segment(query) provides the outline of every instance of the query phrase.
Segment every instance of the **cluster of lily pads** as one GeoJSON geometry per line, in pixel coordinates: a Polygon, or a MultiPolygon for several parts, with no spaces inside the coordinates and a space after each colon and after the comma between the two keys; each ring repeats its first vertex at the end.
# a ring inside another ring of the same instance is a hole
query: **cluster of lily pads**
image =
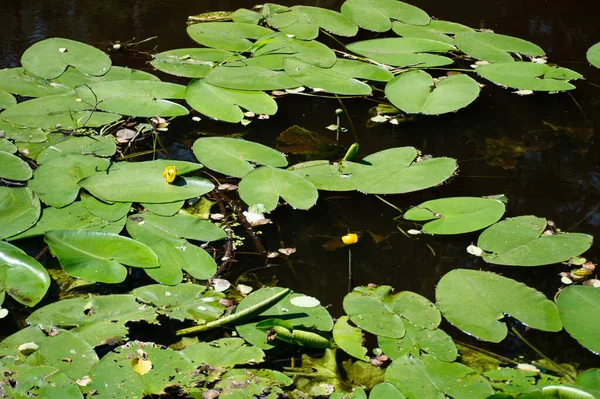
{"type": "MultiPolygon", "coordinates": [[[[221,16],[229,21],[194,23],[187,28],[191,37],[206,48],[173,50],[153,56],[152,65],[161,71],[193,79],[187,86],[163,82],[149,73],[113,66],[108,55],[83,43],[57,38],[37,42],[22,55],[22,68],[0,70],[0,177],[0,305],[7,296],[31,308],[45,297],[52,281],[46,268],[17,245],[25,238],[42,237],[64,273],[87,283],[122,283],[134,266],[160,284],[139,287],[128,294],[69,298],[36,309],[26,321],[31,325],[0,342],[0,396],[63,398],[145,396],[176,389],[192,397],[336,397],[377,398],[526,398],[549,397],[600,398],[600,376],[597,368],[576,376],[557,367],[561,378],[537,371],[509,368],[474,370],[458,360],[459,348],[439,326],[443,317],[464,332],[487,342],[502,342],[513,318],[534,329],[555,332],[563,328],[587,349],[600,353],[598,312],[600,291],[593,280],[561,290],[554,302],[520,282],[488,272],[457,269],[440,278],[434,303],[414,292],[393,293],[391,286],[358,287],[344,298],[344,315],[335,321],[319,301],[278,287],[262,288],[242,298],[234,314],[224,315],[229,300],[224,294],[182,280],[208,280],[216,274],[219,248],[211,248],[214,242],[230,238],[230,226],[209,220],[211,204],[205,197],[216,188],[211,180],[200,176],[203,167],[238,180],[238,197],[253,209],[268,213],[284,202],[297,209],[309,209],[317,203],[319,190],[390,194],[414,192],[442,184],[457,172],[454,158],[425,156],[413,147],[391,148],[357,159],[355,146],[340,160],[316,160],[290,165],[284,155],[264,145],[238,139],[214,137],[197,139],[191,148],[198,161],[158,160],[139,162],[116,161],[117,145],[113,133],[129,117],[147,118],[185,116],[189,109],[174,100],[184,100],[203,115],[235,123],[245,118],[241,108],[260,114],[275,114],[278,105],[265,91],[305,87],[332,95],[371,95],[371,82],[386,82],[385,93],[391,103],[405,113],[441,114],[465,107],[479,95],[479,83],[463,73],[435,79],[423,69],[479,59],[475,70],[481,77],[518,90],[561,91],[574,88],[568,81],[582,77],[573,71],[545,64],[542,49],[524,40],[475,30],[456,23],[434,20],[417,7],[395,0],[347,0],[339,12],[306,6],[286,7],[270,4],[221,16]],[[168,348],[150,342],[125,342],[138,322],[153,325],[177,322],[196,323],[173,334],[213,337],[205,331],[227,328],[240,337],[207,341],[185,338],[168,348]],[[301,367],[278,372],[253,366],[264,361],[265,351],[293,346],[325,349],[325,356],[317,361],[305,355],[301,367]],[[354,37],[360,28],[377,32],[392,30],[399,36],[349,43],[338,53],[314,39],[325,32],[344,37],[354,37]],[[367,333],[378,339],[371,357],[362,340],[367,333]],[[339,365],[335,360],[335,347],[355,359],[339,365]],[[112,350],[100,359],[96,350],[107,345],[112,350]]],[[[421,223],[422,234],[461,234],[485,229],[468,251],[493,265],[540,266],[564,262],[579,266],[587,261],[579,257],[593,245],[589,234],[564,233],[541,217],[523,216],[502,220],[505,204],[496,197],[458,198],[430,200],[403,213],[406,220],[421,223]]],[[[600,67],[599,43],[588,51],[588,61],[600,67]]]]}

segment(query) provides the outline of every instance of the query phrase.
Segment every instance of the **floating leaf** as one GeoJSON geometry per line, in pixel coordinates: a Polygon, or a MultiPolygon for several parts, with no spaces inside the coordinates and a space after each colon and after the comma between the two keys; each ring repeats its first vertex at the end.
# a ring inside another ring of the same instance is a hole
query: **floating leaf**
{"type": "Polygon", "coordinates": [[[476,68],[476,72],[481,76],[499,85],[510,87],[522,90],[545,91],[561,91],[571,90],[576,87],[567,81],[581,78],[581,75],[568,69],[550,66],[546,64],[542,64],[526,62],[514,62],[504,63],[482,65],[476,68]]]}
{"type": "Polygon", "coordinates": [[[208,73],[212,67],[224,61],[230,61],[236,59],[235,53],[223,50],[204,48],[182,48],[168,51],[153,55],[153,60],[149,63],[156,68],[161,71],[172,75],[193,78],[204,78],[208,73]]]}
{"type": "Polygon", "coordinates": [[[294,172],[286,170],[274,168],[269,166],[264,166],[256,169],[245,175],[239,185],[239,193],[241,198],[249,205],[263,204],[267,212],[273,210],[277,207],[279,198],[280,197],[294,208],[303,209],[308,209],[314,205],[318,198],[318,193],[316,188],[309,180],[294,172]]]}
{"type": "Polygon", "coordinates": [[[124,281],[127,275],[127,270],[122,264],[136,267],[147,268],[158,267],[158,259],[155,253],[146,245],[131,239],[114,234],[85,230],[57,230],[46,233],[45,240],[52,252],[59,260],[64,271],[69,275],[91,281],[111,283],[118,283],[124,281]]]}
{"type": "Polygon", "coordinates": [[[275,71],[259,66],[221,66],[213,69],[206,77],[206,82],[216,86],[232,89],[243,90],[276,90],[300,87],[300,84],[284,72],[275,71]]]}
{"type": "Polygon", "coordinates": [[[132,203],[120,202],[115,202],[111,204],[103,202],[84,192],[80,193],[81,202],[86,209],[95,216],[102,219],[110,222],[114,222],[122,219],[129,213],[132,203]]]}
{"type": "Polygon", "coordinates": [[[0,239],[4,239],[15,235],[28,229],[36,223],[40,216],[40,202],[37,196],[27,187],[18,188],[0,187],[0,239]]]}
{"type": "Polygon", "coordinates": [[[349,319],[347,316],[341,316],[336,322],[333,329],[333,335],[336,345],[350,355],[360,360],[369,361],[368,356],[366,356],[367,350],[363,345],[363,335],[361,329],[352,326],[348,323],[349,319]]]}
{"type": "Polygon", "coordinates": [[[243,177],[255,168],[251,163],[278,167],[283,167],[287,166],[287,160],[283,154],[271,148],[261,144],[249,141],[238,139],[222,137],[209,137],[196,140],[193,145],[192,149],[196,158],[207,167],[221,173],[236,177],[243,177]]]}
{"type": "Polygon", "coordinates": [[[265,354],[262,349],[253,346],[247,345],[243,339],[239,338],[223,338],[208,342],[201,342],[190,346],[181,351],[184,355],[198,365],[208,365],[213,368],[231,368],[237,365],[263,363],[265,354]]]}
{"type": "Polygon", "coordinates": [[[505,35],[486,32],[462,32],[455,35],[455,43],[457,47],[468,55],[474,58],[491,62],[510,62],[514,61],[513,57],[511,53],[534,57],[540,56],[544,56],[545,52],[538,46],[525,40],[505,35]]]}
{"type": "Polygon", "coordinates": [[[26,72],[24,68],[9,68],[0,70],[0,89],[7,92],[23,96],[34,97],[38,97],[50,95],[66,94],[71,92],[71,88],[60,84],[37,77],[26,72]]]}
{"type": "Polygon", "coordinates": [[[48,132],[38,128],[31,128],[23,127],[0,120],[0,133],[4,132],[4,139],[10,139],[14,141],[22,146],[27,145],[26,143],[38,143],[47,141],[48,137],[48,132]]]}
{"type": "Polygon", "coordinates": [[[588,286],[569,286],[560,291],[556,302],[560,313],[560,317],[566,331],[582,345],[597,354],[600,354],[600,342],[598,342],[598,337],[600,333],[600,319],[591,316],[599,313],[600,309],[600,289],[588,286]]]}
{"type": "Polygon", "coordinates": [[[402,217],[407,220],[423,222],[428,221],[422,228],[423,232],[429,234],[462,234],[482,229],[500,220],[505,211],[505,205],[500,201],[488,198],[468,197],[454,197],[427,201],[408,210],[402,217]]]}
{"type": "Polygon", "coordinates": [[[407,399],[417,399],[421,398],[436,399],[443,399],[448,397],[461,398],[486,398],[494,393],[489,383],[472,369],[459,363],[453,363],[441,362],[428,355],[423,355],[421,359],[405,356],[398,358],[385,370],[385,381],[392,384],[406,395],[407,399]]]}
{"type": "Polygon", "coordinates": [[[184,199],[179,201],[177,201],[166,203],[147,203],[145,202],[140,204],[149,211],[155,214],[162,216],[172,216],[178,212],[182,208],[185,203],[184,199]]]}
{"type": "Polygon", "coordinates": [[[452,38],[429,27],[429,25],[421,26],[403,23],[404,22],[394,21],[392,25],[393,31],[398,35],[404,37],[412,37],[443,42],[451,45],[455,42],[452,38]]]}
{"type": "Polygon", "coordinates": [[[391,80],[386,86],[385,93],[392,104],[407,113],[420,113],[430,115],[436,115],[458,110],[467,106],[478,97],[480,89],[476,81],[464,74],[453,75],[440,79],[436,82],[426,71],[416,70],[404,73],[391,80]]]}
{"type": "Polygon", "coordinates": [[[507,331],[506,324],[500,321],[506,313],[532,328],[548,331],[559,331],[562,327],[557,307],[542,294],[536,290],[514,280],[492,273],[473,270],[455,269],[442,277],[437,286],[436,291],[437,304],[446,319],[460,329],[480,339],[493,342],[500,342],[506,337],[507,331]]]}
{"type": "Polygon", "coordinates": [[[305,86],[322,89],[326,92],[345,95],[371,95],[371,88],[370,86],[355,79],[350,78],[343,74],[337,74],[335,70],[316,67],[297,59],[290,57],[285,59],[284,63],[285,71],[294,79],[305,86]]]}
{"type": "Polygon", "coordinates": [[[4,151],[0,151],[0,178],[5,179],[19,181],[24,181],[30,179],[32,176],[32,172],[31,168],[28,163],[24,161],[20,158],[14,155],[4,151]]]}
{"type": "Polygon", "coordinates": [[[311,40],[316,38],[319,33],[319,27],[311,22],[310,18],[306,14],[298,12],[292,9],[288,9],[280,13],[270,13],[266,19],[268,25],[286,34],[302,40],[311,40]]]}
{"type": "Polygon", "coordinates": [[[63,207],[75,201],[81,187],[77,184],[80,180],[93,175],[100,171],[105,171],[109,166],[111,162],[107,159],[98,158],[88,155],[73,155],[71,154],[52,158],[37,168],[34,173],[34,178],[30,183],[30,188],[33,189],[43,202],[54,207],[59,208],[63,207]]]}
{"type": "Polygon", "coordinates": [[[149,213],[145,213],[132,216],[139,223],[143,221],[144,226],[152,226],[160,230],[169,235],[179,238],[185,238],[202,241],[216,241],[224,239],[226,235],[223,229],[208,221],[192,215],[184,214],[177,214],[173,216],[167,217],[149,213]]]}
{"type": "Polygon", "coordinates": [[[435,305],[425,298],[417,294],[407,291],[392,294],[392,286],[380,286],[375,288],[363,287],[357,287],[344,298],[343,306],[351,321],[363,329],[377,335],[393,338],[403,338],[405,331],[403,319],[408,320],[419,327],[433,329],[437,327],[441,321],[441,316],[435,305]]]}
{"type": "Polygon", "coordinates": [[[83,229],[100,231],[118,234],[122,229],[125,223],[125,218],[120,219],[113,222],[108,221],[96,216],[84,207],[82,201],[76,201],[69,205],[59,209],[51,207],[43,208],[42,215],[38,222],[32,227],[14,236],[9,237],[10,240],[25,238],[43,235],[48,231],[54,230],[73,229],[83,229]]]}
{"type": "Polygon", "coordinates": [[[94,135],[89,136],[71,137],[58,143],[51,145],[42,151],[36,158],[37,163],[42,164],[53,158],[68,154],[85,155],[93,155],[97,157],[109,157],[115,154],[116,150],[116,143],[110,138],[106,136],[94,135]]]}
{"type": "Polygon", "coordinates": [[[333,164],[325,160],[317,160],[297,164],[290,167],[290,169],[306,178],[314,184],[316,188],[320,190],[337,191],[352,191],[356,189],[350,178],[351,176],[342,172],[341,165],[337,163],[333,164]]]}
{"type": "Polygon", "coordinates": [[[121,114],[141,117],[172,116],[188,115],[187,109],[181,105],[164,99],[166,98],[181,99],[185,98],[185,86],[169,83],[146,80],[138,81],[114,81],[95,83],[90,85],[80,86],[76,89],[77,96],[90,106],[102,110],[121,114]]]}
{"type": "Polygon", "coordinates": [[[84,397],[78,386],[65,374],[55,367],[44,365],[38,365],[32,366],[25,364],[14,362],[10,365],[4,363],[8,359],[3,359],[0,363],[0,368],[3,372],[9,374],[18,384],[3,384],[3,394],[11,398],[19,398],[35,397],[51,399],[83,399],[84,397]]]}
{"type": "Polygon", "coordinates": [[[392,384],[386,383],[379,383],[372,388],[369,394],[369,399],[406,399],[404,395],[396,388],[392,384]]]}
{"type": "Polygon", "coordinates": [[[196,177],[187,177],[179,176],[202,168],[201,164],[182,161],[166,160],[154,160],[156,161],[137,162],[133,163],[121,162],[111,166],[107,173],[97,174],[80,181],[79,185],[87,190],[96,197],[105,201],[130,202],[149,202],[156,203],[171,202],[200,196],[209,192],[214,188],[213,184],[205,179],[196,177]],[[167,183],[162,177],[162,173],[166,167],[176,165],[179,174],[173,184],[167,183]]]}
{"type": "Polygon", "coordinates": [[[510,218],[491,226],[480,235],[476,246],[484,250],[483,259],[487,262],[501,265],[518,266],[534,266],[547,265],[564,261],[580,255],[589,249],[592,245],[593,237],[585,234],[577,233],[557,233],[549,235],[544,234],[547,223],[546,219],[530,216],[519,216],[521,217],[510,218]]]}
{"type": "Polygon", "coordinates": [[[0,138],[0,151],[2,151],[10,154],[14,154],[17,150],[17,146],[15,145],[10,141],[4,138],[0,138]]]}
{"type": "Polygon", "coordinates": [[[253,24],[257,24],[264,18],[262,14],[255,11],[250,10],[243,8],[239,8],[230,16],[233,22],[253,24]]]}
{"type": "Polygon", "coordinates": [[[0,118],[10,123],[27,127],[35,127],[47,129],[55,129],[59,127],[63,129],[77,129],[84,126],[91,127],[98,127],[103,125],[112,123],[120,119],[121,115],[106,113],[95,110],[93,105],[87,104],[82,101],[77,101],[77,97],[69,94],[63,95],[55,95],[38,98],[22,102],[0,113],[0,118]]]}
{"type": "Polygon", "coordinates": [[[74,327],[70,331],[79,335],[81,339],[87,342],[93,347],[122,340],[128,333],[126,323],[144,320],[152,323],[156,318],[156,314],[151,307],[140,306],[133,295],[112,294],[105,296],[87,296],[63,300],[53,303],[35,311],[27,319],[28,324],[38,324],[43,328],[49,330],[54,327],[74,327]]]}
{"type": "Polygon", "coordinates": [[[445,52],[455,49],[452,45],[446,43],[430,40],[418,38],[383,38],[381,39],[374,39],[357,42],[352,43],[346,46],[348,50],[378,62],[399,67],[415,66],[421,68],[448,65],[454,62],[449,58],[433,54],[429,54],[429,52],[445,52]]]}
{"type": "Polygon", "coordinates": [[[31,307],[35,306],[45,295],[50,285],[50,278],[46,270],[40,263],[20,249],[10,244],[0,241],[0,265],[2,270],[0,274],[0,290],[5,292],[18,302],[24,305],[31,307]]]}
{"type": "Polygon", "coordinates": [[[600,68],[600,41],[589,48],[586,53],[586,57],[589,63],[598,68],[600,68]]]}
{"type": "Polygon", "coordinates": [[[261,114],[274,115],[277,111],[277,103],[267,94],[261,91],[249,91],[228,89],[212,85],[201,79],[191,81],[186,90],[186,100],[189,105],[200,113],[219,120],[235,123],[242,121],[244,116],[240,106],[254,113],[261,114]]]}
{"type": "Polygon", "coordinates": [[[411,356],[417,358],[421,357],[421,352],[425,352],[439,360],[445,362],[451,362],[457,359],[457,349],[451,337],[446,334],[443,330],[437,328],[433,330],[415,327],[412,323],[404,323],[406,334],[401,338],[391,338],[383,336],[378,336],[378,344],[385,354],[392,360],[402,356],[411,356]]]}
{"type": "Polygon", "coordinates": [[[16,104],[17,102],[15,98],[9,93],[3,90],[0,90],[0,110],[4,109],[16,104]]]}
{"type": "Polygon", "coordinates": [[[379,32],[384,32],[390,29],[392,25],[390,19],[396,19],[409,24],[418,25],[427,25],[431,19],[424,11],[419,8],[404,2],[393,0],[371,0],[367,2],[359,0],[347,0],[342,4],[341,9],[342,14],[348,19],[364,29],[379,32]]]}
{"type": "Polygon", "coordinates": [[[35,43],[24,52],[21,58],[21,62],[25,70],[34,75],[47,79],[55,78],[62,74],[69,65],[74,67],[84,74],[98,76],[103,75],[108,72],[111,66],[110,58],[103,52],[93,47],[83,43],[67,39],[59,38],[50,38],[35,43]]]}
{"type": "Polygon", "coordinates": [[[274,32],[267,28],[253,24],[233,22],[207,22],[188,26],[187,31],[188,35],[195,41],[205,46],[225,50],[241,52],[248,51],[253,44],[249,39],[256,39],[274,32]]]}
{"type": "Polygon", "coordinates": [[[338,12],[324,8],[308,6],[295,6],[290,9],[306,15],[309,19],[311,23],[329,32],[339,36],[351,37],[355,36],[358,31],[357,25],[351,22],[342,14],[338,12]]]}
{"type": "Polygon", "coordinates": [[[345,76],[349,78],[358,78],[381,82],[387,82],[393,78],[393,74],[387,69],[381,66],[371,64],[356,60],[344,59],[338,59],[334,65],[330,69],[330,71],[338,75],[345,76]]]}
{"type": "Polygon", "coordinates": [[[280,70],[284,68],[284,60],[288,57],[294,57],[315,66],[325,68],[329,68],[335,63],[337,59],[334,51],[320,42],[312,40],[301,40],[282,34],[278,34],[267,38],[264,44],[261,45],[253,52],[254,58],[252,59],[260,63],[261,58],[267,57],[271,57],[276,59],[271,61],[271,65],[262,65],[271,69],[280,70]]]}
{"type": "Polygon", "coordinates": [[[430,30],[435,32],[449,34],[455,34],[463,32],[471,32],[474,30],[467,26],[458,23],[446,21],[442,20],[432,19],[426,27],[430,30]]]}

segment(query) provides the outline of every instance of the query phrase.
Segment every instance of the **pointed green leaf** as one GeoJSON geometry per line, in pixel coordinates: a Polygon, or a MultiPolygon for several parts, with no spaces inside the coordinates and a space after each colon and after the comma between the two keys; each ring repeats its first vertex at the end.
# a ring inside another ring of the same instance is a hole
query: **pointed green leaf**
{"type": "Polygon", "coordinates": [[[304,14],[307,15],[311,23],[333,34],[340,36],[351,37],[355,36],[358,30],[358,26],[350,21],[342,14],[338,12],[324,8],[308,6],[295,6],[291,9],[304,14]]]}
{"type": "Polygon", "coordinates": [[[341,316],[336,322],[333,329],[333,337],[337,346],[350,355],[360,360],[369,361],[368,355],[366,357],[367,349],[363,345],[363,335],[361,329],[352,326],[348,323],[349,319],[347,316],[341,316]]]}
{"type": "Polygon", "coordinates": [[[246,51],[252,46],[252,42],[247,39],[256,39],[262,36],[273,33],[273,31],[267,28],[253,24],[233,22],[207,22],[188,26],[187,31],[188,35],[195,41],[208,47],[225,50],[241,52],[246,51]]]}
{"type": "Polygon", "coordinates": [[[239,194],[243,201],[250,205],[264,204],[266,211],[272,211],[277,207],[279,198],[280,197],[294,208],[303,209],[308,209],[314,205],[318,198],[318,191],[312,183],[300,175],[294,172],[286,170],[274,168],[269,166],[264,166],[256,169],[245,175],[239,185],[239,194]]]}
{"type": "Polygon", "coordinates": [[[382,82],[387,82],[393,78],[393,74],[387,69],[381,66],[376,65],[356,60],[344,59],[338,59],[334,65],[329,69],[333,73],[351,78],[356,78],[382,82]]]}
{"type": "Polygon", "coordinates": [[[526,62],[518,62],[500,63],[482,65],[476,68],[476,72],[481,76],[499,85],[515,88],[520,90],[549,91],[553,92],[571,90],[576,87],[567,81],[572,80],[579,79],[583,76],[575,72],[565,68],[553,67],[546,64],[542,64],[526,62]]]}
{"type": "Polygon", "coordinates": [[[600,312],[600,289],[589,286],[569,286],[560,291],[556,301],[565,330],[583,346],[597,354],[600,354],[600,343],[597,338],[600,336],[600,320],[594,316],[600,312]]]}
{"type": "Polygon", "coordinates": [[[46,270],[40,263],[20,249],[10,244],[0,241],[0,290],[5,292],[18,302],[24,305],[31,307],[35,306],[45,295],[50,285],[50,278],[46,270]]]}
{"type": "Polygon", "coordinates": [[[473,270],[455,269],[442,277],[437,286],[436,291],[437,304],[446,319],[460,329],[480,339],[492,342],[500,342],[507,336],[507,325],[500,320],[507,314],[511,316],[532,328],[547,331],[560,331],[562,327],[557,307],[542,294],[534,289],[516,281],[496,274],[473,270]]]}
{"type": "Polygon", "coordinates": [[[443,42],[451,45],[454,44],[454,40],[452,38],[429,27],[429,25],[421,26],[416,25],[408,24],[398,21],[394,21],[392,25],[393,31],[398,35],[404,37],[412,37],[443,42]]]}
{"type": "Polygon", "coordinates": [[[14,155],[4,151],[0,151],[0,178],[5,179],[18,181],[22,181],[29,180],[32,176],[32,172],[31,168],[27,162],[18,157],[14,155]]]}
{"type": "Polygon", "coordinates": [[[28,229],[38,221],[41,212],[40,201],[30,188],[24,187],[15,188],[5,187],[0,187],[0,239],[4,239],[15,235],[28,229]]]}
{"type": "Polygon", "coordinates": [[[103,75],[108,72],[111,66],[111,60],[105,53],[93,47],[83,43],[63,38],[50,38],[35,43],[24,52],[21,58],[21,62],[26,71],[34,75],[47,79],[51,79],[57,77],[62,74],[69,65],[75,67],[81,72],[85,74],[97,76],[103,75]]]}
{"type": "Polygon", "coordinates": [[[431,30],[439,33],[450,34],[456,34],[462,32],[471,32],[474,30],[467,26],[458,23],[446,21],[442,20],[432,19],[426,27],[431,30]]]}
{"type": "Polygon", "coordinates": [[[491,62],[510,62],[514,60],[512,54],[519,54],[533,57],[544,56],[545,52],[538,46],[525,40],[505,35],[486,32],[462,32],[455,35],[455,43],[459,49],[474,58],[491,62]]]}
{"type": "Polygon", "coordinates": [[[347,49],[355,53],[366,57],[378,62],[398,67],[415,66],[421,68],[448,65],[453,62],[450,58],[428,53],[433,52],[443,53],[455,49],[452,45],[442,42],[418,38],[411,38],[390,38],[374,39],[351,43],[347,45],[347,49]]]}
{"type": "Polygon", "coordinates": [[[59,260],[63,269],[67,274],[90,281],[94,281],[110,283],[118,283],[124,281],[127,275],[127,270],[122,264],[135,267],[146,268],[158,267],[158,259],[155,253],[146,245],[128,238],[114,234],[85,230],[56,230],[46,233],[45,240],[52,252],[59,260]]]}
{"type": "Polygon", "coordinates": [[[287,166],[287,160],[283,154],[271,148],[261,144],[249,141],[239,139],[220,137],[209,137],[197,139],[194,143],[192,149],[196,158],[207,167],[221,173],[236,177],[243,177],[255,168],[250,162],[261,165],[265,165],[277,167],[283,167],[287,166]]]}
{"type": "Polygon", "coordinates": [[[223,50],[204,48],[182,48],[168,51],[153,55],[152,66],[161,71],[172,75],[193,78],[204,78],[211,68],[223,61],[230,61],[237,58],[233,52],[223,50]]]}
{"type": "Polygon", "coordinates": [[[4,109],[16,104],[17,102],[14,96],[13,96],[9,93],[3,90],[0,90],[0,110],[4,109]]]}
{"type": "Polygon", "coordinates": [[[386,86],[385,93],[392,104],[407,113],[421,113],[429,115],[436,115],[451,112],[466,107],[478,97],[480,89],[476,81],[464,74],[458,74],[439,79],[436,83],[426,71],[417,70],[404,73],[391,80],[386,86]]]}
{"type": "Polygon", "coordinates": [[[285,71],[295,80],[303,85],[316,89],[318,88],[330,93],[346,95],[371,95],[371,87],[366,84],[342,74],[337,74],[334,70],[330,69],[316,67],[302,61],[293,57],[285,58],[284,65],[285,71]]]}

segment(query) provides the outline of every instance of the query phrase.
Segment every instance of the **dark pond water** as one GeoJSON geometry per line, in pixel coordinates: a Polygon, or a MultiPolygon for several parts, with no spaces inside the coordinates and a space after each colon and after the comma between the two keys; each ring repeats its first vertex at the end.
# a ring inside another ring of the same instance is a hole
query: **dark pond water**
{"type": "MultiPolygon", "coordinates": [[[[365,127],[371,102],[365,100],[345,101],[363,154],[398,146],[415,146],[427,154],[453,157],[459,160],[460,174],[443,186],[417,193],[385,198],[402,209],[429,199],[452,196],[505,194],[508,198],[507,216],[534,214],[554,221],[562,230],[584,232],[600,238],[600,174],[598,126],[600,119],[600,87],[600,73],[585,61],[585,50],[600,39],[596,14],[586,1],[536,0],[507,0],[499,1],[459,0],[449,1],[415,0],[414,3],[436,17],[519,37],[535,42],[545,49],[551,61],[582,73],[588,80],[576,82],[578,89],[569,94],[518,96],[496,87],[486,87],[476,102],[457,113],[435,117],[421,117],[399,126],[386,125],[370,129],[365,127]],[[517,145],[526,149],[524,154],[512,156],[517,145]]],[[[276,276],[280,284],[319,298],[338,316],[348,285],[348,250],[327,251],[322,247],[330,237],[340,237],[349,229],[362,235],[360,242],[352,248],[353,284],[375,283],[392,285],[398,290],[412,290],[434,299],[435,284],[444,273],[458,267],[492,270],[527,283],[552,296],[560,286],[559,267],[529,268],[493,267],[467,254],[464,248],[477,239],[477,234],[455,237],[422,237],[412,240],[401,234],[392,219],[398,213],[374,197],[358,194],[322,194],[318,206],[307,212],[281,208],[272,214],[274,223],[263,230],[267,248],[294,247],[298,250],[288,261],[278,260],[265,267],[264,258],[253,255],[239,256],[236,274],[251,271],[261,279],[276,276]]],[[[1,27],[0,32],[0,68],[18,66],[20,54],[33,42],[52,36],[65,37],[104,47],[115,41],[141,40],[153,36],[158,37],[142,48],[149,51],[155,46],[159,51],[195,45],[185,32],[185,21],[188,15],[217,10],[233,10],[254,5],[254,1],[144,0],[119,1],[59,0],[0,0],[1,27]]],[[[245,128],[204,121],[194,124],[182,121],[171,129],[172,149],[182,151],[202,132],[245,132],[246,138],[272,145],[280,132],[295,124],[331,137],[325,126],[335,122],[334,110],[340,105],[332,100],[299,97],[279,100],[279,114],[267,121],[257,121],[245,128]]],[[[590,365],[598,361],[566,335],[529,332],[528,336],[535,344],[561,361],[574,361],[590,365]]],[[[146,58],[139,54],[125,53],[112,56],[115,64],[149,69],[146,58]]],[[[506,354],[522,353],[534,356],[516,341],[509,339],[501,344],[487,346],[491,350],[506,354]]],[[[304,4],[338,9],[342,1],[332,0],[282,1],[285,5],[304,4]]],[[[596,243],[589,254],[590,259],[597,260],[600,252],[596,243]]],[[[456,338],[470,342],[468,337],[447,326],[456,338]]],[[[355,140],[350,132],[343,140],[347,146],[355,140]]]]}

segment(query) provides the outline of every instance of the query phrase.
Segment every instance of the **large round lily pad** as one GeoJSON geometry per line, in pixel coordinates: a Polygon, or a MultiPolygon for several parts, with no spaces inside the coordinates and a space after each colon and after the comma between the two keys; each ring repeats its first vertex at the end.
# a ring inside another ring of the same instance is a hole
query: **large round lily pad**
{"type": "Polygon", "coordinates": [[[589,286],[569,286],[561,291],[557,299],[557,304],[562,322],[566,331],[578,341],[583,346],[597,354],[600,354],[600,342],[598,338],[600,335],[600,318],[594,317],[600,313],[600,289],[589,286]]]}

